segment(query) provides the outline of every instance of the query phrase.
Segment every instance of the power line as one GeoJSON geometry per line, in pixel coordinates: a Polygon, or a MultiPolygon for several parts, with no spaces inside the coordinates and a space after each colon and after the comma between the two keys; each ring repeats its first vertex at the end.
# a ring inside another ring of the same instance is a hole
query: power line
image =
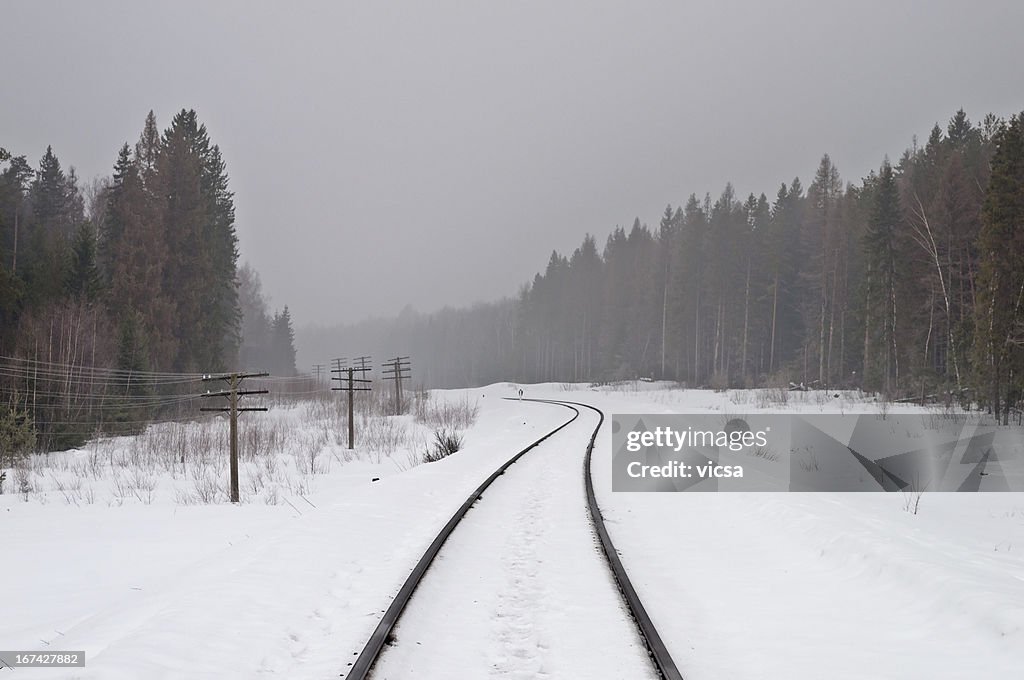
{"type": "Polygon", "coordinates": [[[121,377],[45,371],[28,371],[12,370],[8,367],[0,366],[0,375],[18,380],[41,382],[54,382],[73,383],[77,385],[106,386],[162,386],[196,384],[200,379],[184,379],[178,380],[147,378],[134,378],[126,376],[121,377]]]}
{"type": "Polygon", "coordinates": [[[268,382],[285,382],[308,383],[313,381],[313,377],[308,375],[292,376],[276,376],[270,375],[267,377],[261,378],[257,381],[261,383],[268,382]]]}
{"type": "MultiPolygon", "coordinates": [[[[96,429],[91,432],[103,431],[104,426],[131,425],[158,425],[172,423],[181,423],[181,420],[109,420],[96,422],[96,429]]],[[[62,425],[87,425],[91,423],[80,421],[41,421],[37,422],[33,421],[31,425],[43,425],[47,426],[62,425]]],[[[196,419],[214,419],[213,415],[208,416],[197,416],[196,419]]],[[[63,430],[55,434],[69,434],[63,430]]]]}
{"type": "MultiPolygon", "coordinates": [[[[31,390],[32,394],[42,397],[72,397],[100,401],[110,401],[117,400],[123,403],[138,401],[149,401],[180,400],[198,398],[202,393],[171,394],[127,394],[115,391],[94,392],[82,391],[65,391],[31,390]]],[[[17,395],[22,396],[26,395],[26,390],[6,385],[0,385],[0,394],[17,395]]]]}
{"type": "Polygon", "coordinates": [[[371,370],[373,366],[369,363],[373,360],[371,356],[360,356],[353,359],[353,367],[364,375],[360,377],[366,378],[365,374],[371,370]]]}
{"type": "Polygon", "coordinates": [[[131,409],[135,410],[144,409],[153,409],[164,406],[170,406],[192,402],[200,396],[199,395],[181,399],[168,399],[156,401],[136,402],[106,403],[92,404],[86,401],[78,401],[68,404],[57,402],[48,402],[36,406],[52,410],[70,409],[87,413],[95,411],[114,411],[131,409]]]}
{"type": "Polygon", "coordinates": [[[177,378],[190,378],[201,379],[204,374],[198,373],[140,371],[129,369],[122,369],[98,366],[91,366],[83,364],[71,364],[59,362],[53,362],[34,359],[5,356],[0,356],[0,361],[4,361],[38,367],[40,366],[61,369],[88,370],[86,371],[130,375],[144,377],[177,378]]]}

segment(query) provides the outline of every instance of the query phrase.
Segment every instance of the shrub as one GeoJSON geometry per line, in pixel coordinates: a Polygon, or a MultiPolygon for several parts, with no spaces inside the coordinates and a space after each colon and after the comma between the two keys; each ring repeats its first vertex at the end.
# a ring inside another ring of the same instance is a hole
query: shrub
{"type": "Polygon", "coordinates": [[[436,462],[460,450],[463,443],[463,438],[458,431],[442,428],[434,431],[434,441],[432,447],[428,447],[424,452],[423,459],[424,463],[436,462]]]}
{"type": "Polygon", "coordinates": [[[31,418],[27,411],[19,410],[15,402],[13,406],[0,405],[0,452],[6,456],[5,467],[13,467],[17,461],[27,455],[36,444],[36,434],[31,418]]]}

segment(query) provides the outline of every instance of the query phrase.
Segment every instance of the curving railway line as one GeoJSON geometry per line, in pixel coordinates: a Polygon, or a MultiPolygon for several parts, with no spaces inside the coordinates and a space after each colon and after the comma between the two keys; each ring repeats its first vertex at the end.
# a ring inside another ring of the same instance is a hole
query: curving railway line
{"type": "MultiPolygon", "coordinates": [[[[597,537],[607,568],[602,578],[605,582],[609,569],[619,591],[620,598],[603,594],[587,592],[588,606],[609,609],[615,607],[628,613],[628,617],[605,611],[606,615],[631,618],[650,663],[640,654],[623,654],[629,660],[635,659],[635,677],[661,677],[667,680],[681,680],[682,676],[631,582],[608,532],[596,498],[591,472],[592,456],[598,434],[604,421],[604,412],[591,405],[577,402],[523,399],[529,402],[558,406],[572,411],[571,417],[511,457],[476,488],[442,528],[421,557],[376,626],[344,677],[348,680],[361,680],[391,676],[379,670],[394,653],[388,650],[406,645],[406,635],[396,635],[396,626],[409,609],[414,596],[447,541],[469,512],[496,481],[525,456],[580,419],[582,408],[597,413],[598,421],[587,441],[582,466],[586,508],[585,518],[574,524],[568,521],[562,531],[571,531],[574,545],[579,549],[585,539],[592,546],[593,535],[597,537]],[[583,537],[586,525],[590,524],[590,535],[583,537]]],[[[551,490],[543,494],[537,489],[529,499],[516,498],[520,507],[530,507],[533,514],[539,512],[531,507],[558,492],[551,490]]],[[[512,557],[513,562],[540,560],[530,553],[512,557]]],[[[532,588],[516,576],[512,587],[516,589],[532,588]]],[[[494,551],[494,547],[473,546],[476,551],[494,551]]],[[[466,577],[447,574],[456,584],[466,577]]],[[[513,490],[516,496],[523,496],[520,489],[500,491],[507,495],[513,490]]],[[[589,654],[584,645],[577,645],[577,653],[589,654]]],[[[561,535],[553,539],[561,547],[566,537],[561,535]]],[[[458,677],[454,665],[445,677],[458,677]]],[[[422,654],[423,643],[417,641],[415,653],[422,654]]],[[[525,656],[529,653],[518,649],[511,654],[525,656]]],[[[587,584],[585,574],[574,576],[587,584]]],[[[579,636],[585,645],[589,642],[584,633],[579,636]]],[[[483,535],[477,527],[473,540],[483,535]]],[[[566,497],[562,503],[576,503],[573,499],[566,497]]],[[[537,669],[537,675],[542,677],[549,674],[537,669]]],[[[461,606],[475,606],[476,599],[461,606]]],[[[441,654],[447,664],[451,655],[441,654]]],[[[453,570],[459,561],[453,555],[453,570]]],[[[533,538],[517,539],[520,544],[533,538]]],[[[535,457],[530,457],[531,463],[536,465],[535,457]]],[[[556,521],[560,524],[564,521],[560,516],[556,521]]],[[[436,616],[441,616],[442,612],[432,612],[436,616]]],[[[503,559],[492,555],[491,560],[503,559]]],[[[598,586],[592,590],[605,590],[598,586]]],[[[619,633],[617,637],[630,637],[619,633]]],[[[467,589],[474,584],[467,582],[467,589]]],[[[476,586],[490,589],[487,585],[476,586]]],[[[483,515],[469,514],[474,517],[483,515]]]]}

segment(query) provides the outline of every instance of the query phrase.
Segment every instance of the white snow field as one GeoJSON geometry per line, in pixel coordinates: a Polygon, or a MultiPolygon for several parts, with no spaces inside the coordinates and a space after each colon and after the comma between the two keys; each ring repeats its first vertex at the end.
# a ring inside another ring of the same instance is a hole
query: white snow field
{"type": "MultiPolygon", "coordinates": [[[[344,674],[427,544],[469,493],[498,465],[572,414],[561,407],[508,400],[518,386],[500,384],[478,389],[434,392],[434,400],[468,400],[480,406],[462,451],[433,464],[414,465],[412,451],[345,453],[315,420],[296,429],[286,440],[295,465],[281,463],[256,484],[257,464],[243,466],[243,485],[254,483],[239,505],[201,503],[202,480],[161,468],[157,479],[103,481],[103,469],[115,475],[122,452],[134,450],[131,438],[55,456],[69,463],[37,467],[28,496],[12,492],[11,474],[0,499],[1,556],[0,649],[86,650],[86,668],[14,671],[31,678],[329,678],[344,674]],[[69,475],[89,464],[95,475],[75,491],[69,475]]],[[[924,494],[917,515],[908,512],[901,494],[612,493],[610,424],[605,424],[594,453],[595,485],[611,536],[649,612],[686,679],[955,678],[1024,678],[1024,493],[924,494]]],[[[582,487],[583,448],[596,417],[585,410],[580,420],[516,463],[483,497],[452,536],[415,596],[377,670],[378,678],[651,678],[652,671],[587,527],[582,487]]],[[[854,394],[684,391],[643,383],[599,389],[568,385],[525,386],[526,397],[579,400],[613,413],[790,411],[875,412],[881,407],[854,394]]]]}

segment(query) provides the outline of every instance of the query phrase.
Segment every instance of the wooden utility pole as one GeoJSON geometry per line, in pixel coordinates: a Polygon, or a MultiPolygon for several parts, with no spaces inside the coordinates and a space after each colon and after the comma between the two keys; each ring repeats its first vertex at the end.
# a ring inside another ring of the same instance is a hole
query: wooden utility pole
{"type": "Polygon", "coordinates": [[[353,359],[353,367],[363,375],[361,377],[366,378],[365,374],[370,371],[372,367],[369,362],[371,361],[372,357],[368,356],[361,356],[353,359]]]}
{"type": "Polygon", "coordinates": [[[217,392],[207,392],[199,396],[204,398],[215,397],[227,397],[229,406],[225,408],[200,408],[204,412],[229,412],[230,426],[230,498],[232,503],[239,503],[238,438],[237,420],[239,413],[259,411],[264,412],[269,410],[265,407],[249,407],[243,408],[238,405],[240,397],[248,395],[267,394],[269,390],[240,390],[241,381],[246,378],[257,377],[267,377],[269,373],[233,373],[217,375],[207,375],[202,378],[202,382],[221,381],[228,382],[228,389],[217,392]]]}
{"type": "Polygon", "coordinates": [[[355,378],[354,375],[357,370],[369,371],[369,367],[364,364],[362,368],[350,367],[342,367],[343,359],[335,359],[336,368],[331,371],[339,375],[332,376],[332,380],[340,382],[343,386],[330,388],[334,391],[344,391],[348,393],[348,449],[354,449],[354,392],[359,391],[369,391],[371,380],[364,378],[355,378]]]}
{"type": "Polygon", "coordinates": [[[321,375],[325,366],[321,364],[314,364],[312,368],[315,375],[315,380],[318,387],[321,383],[321,375]]]}
{"type": "Polygon", "coordinates": [[[348,366],[348,358],[334,358],[331,363],[332,369],[331,373],[339,373],[342,369],[346,369],[348,366]]]}
{"type": "Polygon", "coordinates": [[[402,411],[402,380],[409,379],[411,370],[410,357],[396,357],[384,363],[384,369],[382,373],[384,378],[394,380],[395,384],[395,415],[400,415],[402,411]]]}

